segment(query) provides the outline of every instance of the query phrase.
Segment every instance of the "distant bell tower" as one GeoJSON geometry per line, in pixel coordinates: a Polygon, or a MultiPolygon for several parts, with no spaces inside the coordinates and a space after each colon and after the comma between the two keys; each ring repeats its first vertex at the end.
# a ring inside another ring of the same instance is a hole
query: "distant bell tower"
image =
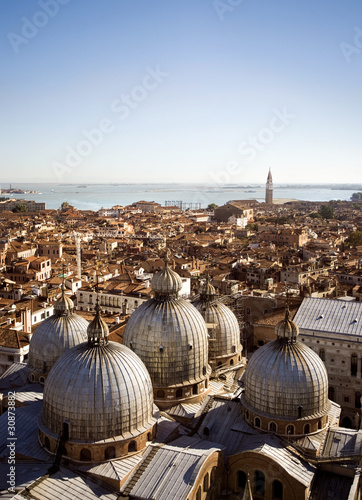
{"type": "Polygon", "coordinates": [[[269,169],[269,171],[266,184],[265,201],[266,205],[270,206],[273,205],[273,182],[271,173],[271,169],[269,169]]]}

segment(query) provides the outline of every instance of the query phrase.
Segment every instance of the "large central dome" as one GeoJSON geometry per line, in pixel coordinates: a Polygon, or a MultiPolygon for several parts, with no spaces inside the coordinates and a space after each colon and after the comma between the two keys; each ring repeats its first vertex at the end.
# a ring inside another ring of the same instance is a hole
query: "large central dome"
{"type": "Polygon", "coordinates": [[[129,319],[123,337],[124,344],[130,347],[144,362],[150,374],[154,390],[156,404],[162,407],[169,406],[186,399],[196,399],[205,394],[208,384],[208,377],[210,370],[208,363],[208,340],[206,324],[202,316],[190,302],[178,297],[178,293],[182,285],[181,279],[178,274],[171,269],[166,261],[165,268],[152,279],[152,287],[155,292],[156,296],[139,306],[129,319]]]}

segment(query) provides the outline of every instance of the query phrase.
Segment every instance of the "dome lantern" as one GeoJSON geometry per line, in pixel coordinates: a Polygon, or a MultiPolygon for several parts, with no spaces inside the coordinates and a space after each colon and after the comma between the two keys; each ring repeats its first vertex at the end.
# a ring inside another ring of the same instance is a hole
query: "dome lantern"
{"type": "Polygon", "coordinates": [[[97,298],[95,309],[95,316],[91,322],[88,326],[87,331],[88,339],[88,343],[93,346],[98,345],[104,345],[108,344],[108,340],[109,330],[108,326],[101,316],[98,296],[97,298]]]}
{"type": "Polygon", "coordinates": [[[65,287],[64,280],[61,287],[61,296],[56,302],[54,306],[54,315],[57,317],[66,316],[72,313],[74,309],[74,304],[72,300],[65,294],[65,287]]]}
{"type": "Polygon", "coordinates": [[[169,263],[170,261],[168,257],[164,258],[165,268],[153,276],[151,283],[152,288],[155,293],[157,298],[164,299],[177,297],[178,293],[182,288],[182,281],[179,275],[174,271],[170,267],[169,263]]]}
{"type": "Polygon", "coordinates": [[[297,325],[290,318],[290,314],[289,307],[287,304],[285,312],[285,318],[277,324],[276,329],[276,334],[278,339],[284,342],[291,343],[295,343],[299,334],[299,330],[297,325]]]}
{"type": "Polygon", "coordinates": [[[200,290],[200,296],[203,301],[209,301],[214,300],[216,293],[215,287],[211,284],[211,280],[209,275],[208,275],[205,282],[201,285],[200,290]]]}

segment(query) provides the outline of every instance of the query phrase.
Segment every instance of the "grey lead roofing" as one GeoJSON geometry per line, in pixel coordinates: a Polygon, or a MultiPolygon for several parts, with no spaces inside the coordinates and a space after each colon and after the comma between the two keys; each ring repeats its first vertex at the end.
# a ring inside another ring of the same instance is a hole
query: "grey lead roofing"
{"type": "Polygon", "coordinates": [[[52,500],[56,499],[69,500],[94,500],[98,499],[105,500],[116,500],[118,495],[109,491],[104,487],[94,482],[89,478],[82,477],[69,469],[62,467],[58,472],[50,476],[44,476],[34,484],[30,485],[30,491],[21,492],[12,498],[17,500],[28,499],[30,492],[32,498],[38,500],[52,500]]]}
{"type": "Polygon", "coordinates": [[[299,326],[300,334],[304,334],[302,330],[315,331],[329,333],[346,334],[356,336],[362,336],[362,302],[350,301],[346,301],[335,299],[311,298],[305,298],[298,310],[294,318],[294,322],[299,326]]]}
{"type": "Polygon", "coordinates": [[[131,478],[129,482],[125,485],[124,491],[132,498],[147,499],[168,500],[177,498],[179,500],[187,499],[204,464],[208,457],[215,452],[221,451],[220,445],[203,441],[196,438],[191,438],[187,436],[183,436],[168,445],[155,446],[151,446],[145,456],[146,468],[139,477],[131,478]]]}

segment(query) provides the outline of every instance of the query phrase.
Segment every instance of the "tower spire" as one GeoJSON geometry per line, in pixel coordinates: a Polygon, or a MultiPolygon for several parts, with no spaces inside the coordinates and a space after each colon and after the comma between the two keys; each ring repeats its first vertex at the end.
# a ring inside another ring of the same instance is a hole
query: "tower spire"
{"type": "Polygon", "coordinates": [[[265,201],[266,205],[271,206],[273,205],[273,181],[271,172],[271,168],[269,168],[269,170],[266,184],[265,201]]]}

